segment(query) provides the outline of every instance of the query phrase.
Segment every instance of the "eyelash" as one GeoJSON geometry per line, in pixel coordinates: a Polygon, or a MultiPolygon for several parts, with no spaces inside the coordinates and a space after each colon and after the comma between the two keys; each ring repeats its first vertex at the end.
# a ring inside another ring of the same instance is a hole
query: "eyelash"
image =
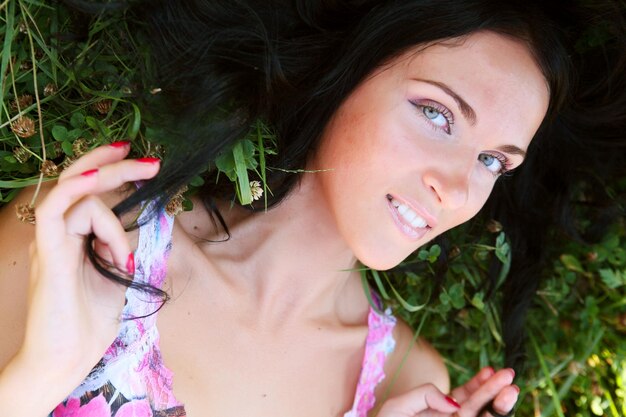
{"type": "Polygon", "coordinates": [[[419,115],[425,119],[430,126],[434,129],[438,131],[443,130],[446,134],[451,135],[451,127],[454,123],[454,116],[452,112],[444,106],[436,102],[430,100],[418,101],[411,101],[409,102],[419,110],[419,115]],[[448,124],[447,128],[443,128],[432,123],[430,119],[424,114],[424,108],[431,108],[440,113],[446,120],[448,124]]]}
{"type": "Polygon", "coordinates": [[[502,167],[498,172],[494,172],[493,174],[496,178],[500,176],[506,175],[512,173],[511,164],[510,160],[505,156],[501,154],[493,153],[484,153],[491,156],[497,159],[500,163],[502,167]]]}

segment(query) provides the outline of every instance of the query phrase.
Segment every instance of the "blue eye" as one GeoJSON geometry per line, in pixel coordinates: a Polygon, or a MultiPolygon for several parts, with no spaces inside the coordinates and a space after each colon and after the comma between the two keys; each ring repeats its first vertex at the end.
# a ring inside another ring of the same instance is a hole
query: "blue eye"
{"type": "Polygon", "coordinates": [[[439,123],[435,123],[441,127],[445,127],[447,120],[438,110],[432,107],[428,106],[424,106],[422,111],[425,116],[429,119],[435,121],[439,120],[439,123]]]}
{"type": "Polygon", "coordinates": [[[453,114],[446,108],[438,103],[432,101],[416,102],[410,101],[412,105],[416,107],[432,127],[439,130],[442,130],[448,134],[451,134],[451,126],[454,122],[453,114]]]}
{"type": "Polygon", "coordinates": [[[509,163],[507,158],[502,155],[497,155],[485,153],[481,153],[477,159],[484,164],[487,168],[490,171],[496,176],[503,174],[507,172],[509,163]]]}

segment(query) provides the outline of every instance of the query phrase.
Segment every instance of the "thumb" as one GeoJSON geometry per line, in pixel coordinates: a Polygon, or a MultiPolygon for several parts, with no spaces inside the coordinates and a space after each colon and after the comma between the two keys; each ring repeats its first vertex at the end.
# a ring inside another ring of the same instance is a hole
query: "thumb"
{"type": "Polygon", "coordinates": [[[452,413],[456,411],[460,408],[459,404],[452,398],[444,394],[434,384],[427,384],[418,387],[404,394],[391,398],[384,403],[378,415],[380,417],[411,417],[420,412],[427,410],[431,410],[446,413],[452,413]]]}

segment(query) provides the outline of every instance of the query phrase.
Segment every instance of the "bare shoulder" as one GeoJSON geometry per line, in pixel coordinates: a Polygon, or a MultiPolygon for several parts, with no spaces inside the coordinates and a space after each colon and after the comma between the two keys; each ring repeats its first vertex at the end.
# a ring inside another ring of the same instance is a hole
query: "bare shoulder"
{"type": "MultiPolygon", "coordinates": [[[[15,209],[17,204],[29,204],[35,192],[35,187],[28,187],[23,190],[9,203],[0,208],[0,336],[0,370],[15,355],[22,343],[24,335],[27,306],[27,300],[29,277],[29,267],[30,261],[29,248],[35,237],[35,226],[18,220],[15,209]]],[[[107,206],[112,207],[123,198],[124,191],[117,190],[100,196],[107,206]]],[[[55,185],[57,181],[50,181],[41,185],[36,202],[41,202],[55,185]]],[[[128,236],[132,247],[137,246],[132,231],[128,236]]]]}
{"type": "Polygon", "coordinates": [[[432,383],[444,393],[449,392],[450,384],[448,371],[443,359],[436,349],[424,339],[420,337],[414,340],[414,331],[403,321],[399,319],[394,331],[396,346],[385,367],[389,396],[394,397],[421,385],[432,383]]]}
{"type": "MultiPolygon", "coordinates": [[[[0,271],[0,332],[3,336],[0,340],[0,370],[6,364],[17,351],[21,345],[24,333],[24,326],[27,307],[27,299],[29,268],[29,247],[35,236],[35,226],[17,219],[15,207],[19,204],[30,204],[36,187],[28,187],[20,192],[15,199],[0,209],[0,271]]],[[[56,182],[42,183],[38,196],[38,202],[46,195],[56,182]]]]}

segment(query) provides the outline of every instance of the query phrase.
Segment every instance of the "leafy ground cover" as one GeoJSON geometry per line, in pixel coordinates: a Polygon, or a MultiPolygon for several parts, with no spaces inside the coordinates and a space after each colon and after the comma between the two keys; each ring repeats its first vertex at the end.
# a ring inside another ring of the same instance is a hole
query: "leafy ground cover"
{"type": "MultiPolygon", "coordinates": [[[[151,131],[143,122],[137,96],[160,93],[159,87],[141,83],[141,69],[127,51],[147,55],[140,41],[132,36],[132,22],[116,17],[98,17],[81,27],[68,10],[55,2],[32,0],[6,0],[0,3],[0,37],[2,44],[0,59],[2,102],[0,113],[0,205],[9,204],[21,188],[55,178],[61,170],[91,148],[118,140],[131,140],[134,156],[162,155],[162,146],[151,140],[151,131]]],[[[528,369],[517,379],[522,390],[518,416],[626,416],[626,227],[622,205],[620,219],[601,242],[588,245],[572,242],[554,231],[550,243],[552,264],[543,272],[544,278],[528,318],[528,369]]],[[[371,272],[371,281],[417,332],[432,342],[445,356],[455,385],[464,382],[482,365],[502,366],[503,353],[498,296],[488,298],[482,285],[489,257],[496,256],[506,267],[511,260],[505,232],[492,223],[474,223],[457,229],[450,236],[455,248],[450,259],[450,271],[437,298],[427,303],[430,294],[435,290],[432,283],[433,267],[441,252],[436,245],[421,250],[394,274],[371,272]]],[[[264,155],[272,152],[272,134],[260,123],[250,131],[254,133],[217,162],[218,171],[232,180],[240,200],[247,202],[267,191],[264,184],[251,184],[246,173],[255,171],[255,178],[264,178],[264,155]]],[[[626,181],[623,177],[609,185],[614,195],[626,194],[626,181]]],[[[18,208],[17,215],[24,221],[32,220],[32,206],[18,208]]],[[[177,210],[190,208],[182,194],[175,203],[177,210]]],[[[204,180],[199,177],[189,185],[189,193],[204,180]]]]}

